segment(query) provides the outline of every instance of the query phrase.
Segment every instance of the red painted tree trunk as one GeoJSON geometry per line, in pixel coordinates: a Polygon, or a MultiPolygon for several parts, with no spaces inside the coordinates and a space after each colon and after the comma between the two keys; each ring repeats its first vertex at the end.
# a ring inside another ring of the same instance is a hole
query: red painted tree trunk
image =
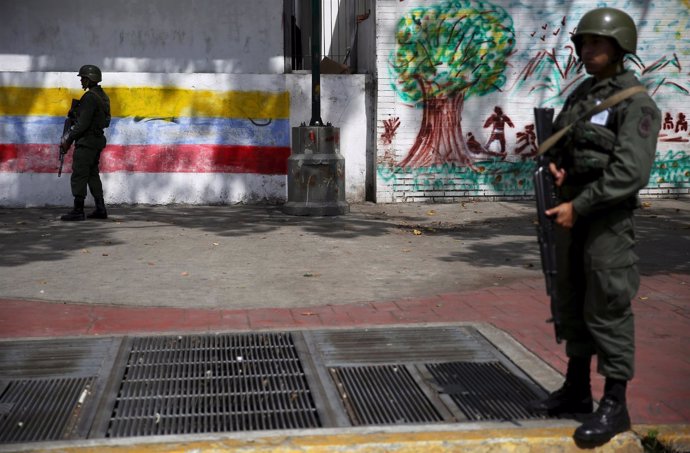
{"type": "Polygon", "coordinates": [[[457,96],[427,99],[424,103],[424,111],[420,129],[413,145],[406,157],[397,166],[415,168],[454,163],[462,166],[471,165],[471,161],[465,140],[463,136],[461,124],[461,115],[464,103],[464,95],[460,92],[457,96]]]}

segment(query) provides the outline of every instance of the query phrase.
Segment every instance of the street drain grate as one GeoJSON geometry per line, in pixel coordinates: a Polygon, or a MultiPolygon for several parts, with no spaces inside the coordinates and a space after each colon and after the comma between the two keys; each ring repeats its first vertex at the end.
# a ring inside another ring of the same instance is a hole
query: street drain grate
{"type": "Polygon", "coordinates": [[[342,400],[351,422],[354,426],[384,424],[418,423],[443,421],[442,417],[427,398],[416,383],[408,370],[403,366],[389,365],[385,366],[371,366],[331,368],[331,375],[341,395],[342,400]]]}
{"type": "Polygon", "coordinates": [[[291,333],[262,333],[254,334],[134,338],[106,435],[114,437],[242,431],[278,429],[294,429],[320,427],[320,422],[291,333]]]}
{"type": "MultiPolygon", "coordinates": [[[[543,390],[500,352],[476,329],[470,326],[373,328],[362,330],[305,331],[305,339],[317,368],[329,370],[334,389],[329,395],[340,397],[340,406],[347,414],[350,423],[357,426],[408,423],[459,422],[487,420],[511,420],[541,418],[527,411],[528,404],[545,396],[543,390]]],[[[322,381],[328,380],[322,373],[322,381]]]]}
{"type": "Polygon", "coordinates": [[[499,420],[533,419],[543,417],[530,413],[527,409],[528,403],[540,398],[525,382],[510,372],[499,362],[474,363],[470,362],[456,362],[452,363],[430,364],[425,365],[438,385],[440,393],[449,395],[467,419],[476,421],[499,420]]]}
{"type": "Polygon", "coordinates": [[[73,378],[19,379],[0,382],[0,443],[44,441],[53,441],[69,437],[73,427],[77,420],[83,401],[93,385],[95,377],[73,378]]]}
{"type": "Polygon", "coordinates": [[[96,339],[34,340],[0,342],[0,444],[6,443],[164,435],[174,435],[362,426],[541,419],[527,409],[532,401],[546,396],[545,390],[518,366],[525,358],[505,355],[479,330],[467,325],[449,326],[319,330],[100,338],[96,339]]]}

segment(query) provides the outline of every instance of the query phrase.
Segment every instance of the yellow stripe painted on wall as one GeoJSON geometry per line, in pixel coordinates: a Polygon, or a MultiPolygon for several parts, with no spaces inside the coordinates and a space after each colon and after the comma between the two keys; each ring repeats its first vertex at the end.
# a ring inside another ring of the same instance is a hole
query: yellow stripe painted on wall
{"type": "MultiPolygon", "coordinates": [[[[111,100],[111,113],[113,117],[218,117],[223,118],[280,119],[289,118],[289,96],[288,92],[238,91],[216,91],[153,87],[103,87],[111,100]]],[[[69,108],[72,98],[81,98],[83,91],[63,88],[0,87],[0,115],[33,115],[64,116],[69,108]]]]}

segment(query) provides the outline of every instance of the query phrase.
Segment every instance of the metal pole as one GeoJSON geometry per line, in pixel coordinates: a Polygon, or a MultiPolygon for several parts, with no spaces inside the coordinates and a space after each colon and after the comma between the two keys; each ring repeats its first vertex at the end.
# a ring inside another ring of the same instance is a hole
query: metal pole
{"type": "Polygon", "coordinates": [[[323,122],[321,118],[320,105],[320,71],[321,49],[321,0],[312,0],[312,40],[311,44],[312,64],[312,113],[310,122],[310,126],[323,126],[323,122]]]}
{"type": "Polygon", "coordinates": [[[322,44],[321,11],[321,0],[312,0],[312,34],[311,50],[312,58],[312,114],[309,126],[303,123],[300,127],[292,127],[292,152],[288,159],[287,184],[287,201],[283,207],[283,212],[290,215],[328,216],[346,214],[350,209],[345,197],[345,160],[340,153],[340,130],[329,123],[324,125],[321,118],[320,105],[320,65],[322,44]]]}

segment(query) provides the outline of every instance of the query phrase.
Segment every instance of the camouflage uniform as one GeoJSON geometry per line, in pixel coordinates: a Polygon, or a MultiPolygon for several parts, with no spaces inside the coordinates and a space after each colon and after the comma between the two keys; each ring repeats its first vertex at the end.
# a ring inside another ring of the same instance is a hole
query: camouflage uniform
{"type": "Polygon", "coordinates": [[[93,213],[89,214],[87,218],[106,219],[107,213],[103,196],[103,188],[99,173],[99,165],[100,155],[106,144],[106,140],[103,129],[109,126],[111,118],[109,98],[98,84],[102,78],[101,70],[93,65],[85,65],[80,68],[78,75],[82,80],[82,86],[86,91],[79,102],[77,110],[75,123],[63,136],[61,142],[61,151],[66,153],[71,144],[75,141],[75,149],[73,159],[71,182],[71,190],[74,197],[74,206],[73,210],[60,218],[67,221],[84,220],[84,200],[87,194],[87,185],[94,199],[96,207],[93,213]]]}
{"type": "Polygon", "coordinates": [[[110,101],[103,89],[99,86],[93,86],[81,98],[77,112],[76,124],[70,131],[70,138],[75,141],[75,145],[71,181],[72,196],[85,198],[87,194],[87,184],[93,198],[103,198],[103,190],[99,172],[99,164],[100,154],[106,144],[103,129],[109,125],[110,115],[110,101]]]}
{"type": "Polygon", "coordinates": [[[634,326],[631,302],[639,287],[637,257],[633,250],[635,240],[633,210],[639,206],[638,191],[648,183],[655,156],[662,115],[648,94],[641,91],[594,115],[587,114],[597,105],[626,89],[640,86],[640,82],[623,67],[624,55],[636,52],[637,32],[635,22],[625,11],[604,7],[588,11],[581,19],[572,38],[577,53],[591,77],[580,84],[568,98],[554,125],[555,131],[573,125],[549,153],[552,164],[551,171],[560,186],[557,190],[561,203],[546,212],[555,216],[557,261],[556,300],[561,317],[561,335],[566,340],[567,370],[564,385],[533,406],[534,410],[554,416],[589,414],[572,435],[580,446],[596,446],[631,428],[626,399],[627,382],[634,376],[634,326]],[[604,393],[594,414],[590,375],[591,357],[597,354],[598,372],[605,376],[604,393]]]}
{"type": "MultiPolygon", "coordinates": [[[[634,329],[631,302],[639,287],[639,276],[636,265],[637,257],[633,250],[635,240],[633,211],[639,204],[637,192],[647,184],[654,160],[661,116],[653,100],[645,93],[640,93],[588,119],[577,122],[550,155],[557,166],[566,170],[567,176],[559,191],[561,201],[571,201],[579,217],[571,230],[558,228],[558,270],[557,288],[567,356],[578,357],[597,355],[599,373],[605,376],[628,381],[634,375],[634,329]]],[[[587,79],[569,96],[555,123],[556,131],[575,121],[595,105],[622,90],[640,84],[634,75],[627,71],[597,83],[594,78],[587,79]]]]}

